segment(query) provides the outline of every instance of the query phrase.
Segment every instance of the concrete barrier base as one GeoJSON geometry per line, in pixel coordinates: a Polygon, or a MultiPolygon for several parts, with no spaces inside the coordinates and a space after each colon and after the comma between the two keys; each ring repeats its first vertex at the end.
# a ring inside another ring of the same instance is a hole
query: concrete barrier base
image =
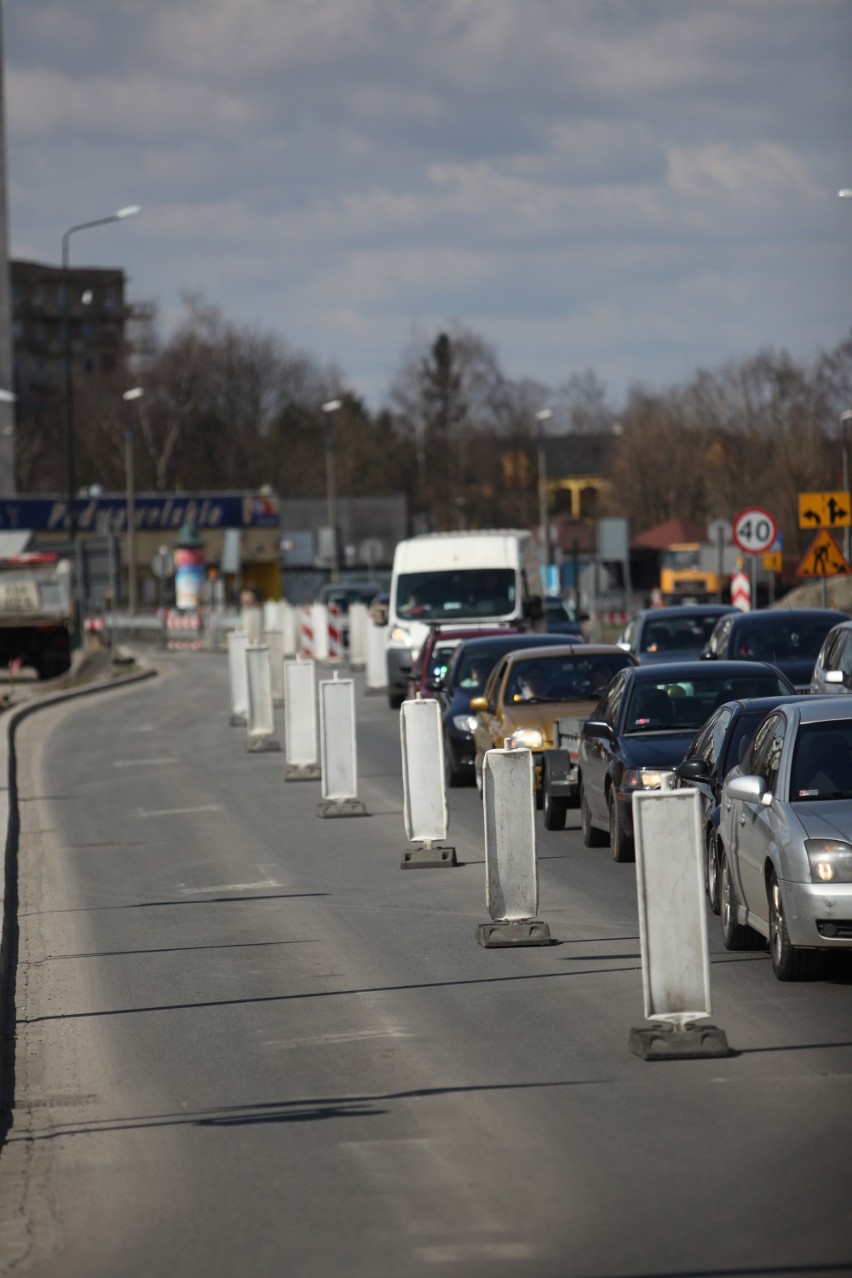
{"type": "Polygon", "coordinates": [[[259,736],[248,739],[246,746],[246,750],[251,753],[280,752],[281,747],[277,740],[268,736],[259,736]]]}
{"type": "Polygon", "coordinates": [[[457,866],[456,851],[454,847],[421,846],[405,852],[400,869],[415,868],[440,868],[457,866]]]}
{"type": "Polygon", "coordinates": [[[715,1026],[691,1023],[680,1029],[667,1024],[630,1030],[629,1049],[645,1060],[662,1060],[727,1057],[733,1054],[724,1032],[715,1026]]]}
{"type": "Polygon", "coordinates": [[[485,948],[495,948],[548,945],[552,943],[549,927],[546,923],[539,920],[524,920],[518,921],[499,920],[477,926],[476,935],[477,942],[485,948]]]}
{"type": "Polygon", "coordinates": [[[352,798],[341,800],[325,800],[316,806],[316,815],[323,818],[346,817],[364,816],[368,815],[365,805],[359,799],[352,798]]]}
{"type": "Polygon", "coordinates": [[[310,765],[288,765],[284,778],[286,782],[295,781],[317,781],[321,779],[321,770],[319,764],[312,764],[310,765]]]}

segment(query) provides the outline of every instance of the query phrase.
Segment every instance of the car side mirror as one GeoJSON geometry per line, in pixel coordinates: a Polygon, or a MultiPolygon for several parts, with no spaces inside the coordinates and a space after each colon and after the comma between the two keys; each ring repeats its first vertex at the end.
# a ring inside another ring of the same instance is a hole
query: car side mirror
{"type": "Polygon", "coordinates": [[[613,732],[611,726],[607,723],[603,721],[586,720],[583,724],[582,729],[582,735],[595,739],[613,741],[613,732]]]}
{"type": "Polygon", "coordinates": [[[727,795],[733,799],[753,803],[760,803],[766,805],[772,800],[771,792],[767,791],[765,778],[754,775],[735,777],[726,786],[727,795]]]}
{"type": "Polygon", "coordinates": [[[683,759],[675,768],[675,772],[680,779],[689,782],[706,780],[710,777],[704,760],[699,758],[683,759]]]}
{"type": "Polygon", "coordinates": [[[832,670],[825,670],[823,676],[826,684],[830,684],[843,685],[845,681],[843,672],[840,670],[830,669],[832,670]]]}
{"type": "Polygon", "coordinates": [[[488,703],[486,697],[482,696],[476,696],[469,701],[470,709],[475,712],[484,711],[488,709],[488,703]]]}

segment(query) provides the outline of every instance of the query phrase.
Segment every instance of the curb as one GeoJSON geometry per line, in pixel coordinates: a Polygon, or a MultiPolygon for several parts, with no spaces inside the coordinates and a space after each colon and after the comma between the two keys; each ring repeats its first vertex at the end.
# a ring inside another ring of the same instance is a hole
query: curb
{"type": "Polygon", "coordinates": [[[70,700],[140,683],[156,676],[158,672],[154,667],[146,667],[133,673],[108,680],[95,681],[83,687],[62,690],[43,698],[27,702],[9,714],[0,733],[0,835],[3,839],[3,876],[0,882],[0,1147],[10,1125],[14,1102],[15,1022],[14,1000],[18,941],[18,846],[19,820],[17,800],[17,761],[15,751],[15,739],[18,727],[30,715],[70,700]]]}

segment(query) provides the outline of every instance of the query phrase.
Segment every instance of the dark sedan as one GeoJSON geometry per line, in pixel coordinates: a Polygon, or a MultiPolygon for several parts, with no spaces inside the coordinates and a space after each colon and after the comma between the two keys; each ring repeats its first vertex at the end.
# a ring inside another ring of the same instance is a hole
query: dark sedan
{"type": "Polygon", "coordinates": [[[473,735],[478,716],[470,709],[471,699],[482,694],[492,670],[503,655],[517,649],[538,646],[553,647],[553,635],[539,632],[503,633],[481,638],[470,638],[460,642],[451,659],[449,667],[436,693],[441,709],[446,779],[450,787],[474,783],[475,744],[473,735]]]}
{"type": "Polygon", "coordinates": [[[671,788],[677,764],[682,760],[693,739],[716,708],[724,702],[749,697],[785,695],[796,691],[786,677],[769,663],[689,661],[627,667],[616,675],[590,718],[582,726],[579,745],[581,829],[586,847],[603,846],[609,840],[612,857],[617,861],[633,861],[632,795],[635,791],[671,788]]]}
{"type": "Polygon", "coordinates": [[[705,855],[705,884],[709,903],[714,913],[720,913],[719,872],[720,867],[718,843],[719,809],[723,782],[728,773],[739,763],[742,751],[765,715],[778,706],[801,698],[797,696],[758,697],[726,702],[716,710],[692,742],[685,757],[676,767],[675,788],[695,787],[700,794],[705,855]]]}
{"type": "Polygon", "coordinates": [[[714,628],[720,617],[737,611],[732,605],[718,604],[675,605],[640,610],[627,624],[618,642],[620,646],[633,653],[640,663],[696,659],[701,657],[714,628]]]}
{"type": "Polygon", "coordinates": [[[815,664],[823,642],[831,628],[848,618],[845,613],[832,609],[810,608],[768,608],[745,613],[738,612],[719,618],[702,656],[710,659],[763,661],[772,663],[790,679],[797,691],[808,692],[815,664]]]}

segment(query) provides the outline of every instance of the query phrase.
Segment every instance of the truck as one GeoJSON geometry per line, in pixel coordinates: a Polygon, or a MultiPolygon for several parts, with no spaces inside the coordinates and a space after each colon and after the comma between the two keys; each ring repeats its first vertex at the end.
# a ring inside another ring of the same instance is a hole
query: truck
{"type": "Polygon", "coordinates": [[[398,708],[405,698],[413,664],[426,637],[435,626],[544,629],[541,550],[527,530],[501,529],[447,533],[426,533],[399,542],[395,550],[388,606],[386,649],[388,699],[391,709],[398,708]]]}
{"type": "Polygon", "coordinates": [[[71,660],[74,606],[70,563],[50,553],[25,553],[0,558],[0,667],[26,666],[35,670],[40,679],[50,679],[70,669],[71,660]]]}

